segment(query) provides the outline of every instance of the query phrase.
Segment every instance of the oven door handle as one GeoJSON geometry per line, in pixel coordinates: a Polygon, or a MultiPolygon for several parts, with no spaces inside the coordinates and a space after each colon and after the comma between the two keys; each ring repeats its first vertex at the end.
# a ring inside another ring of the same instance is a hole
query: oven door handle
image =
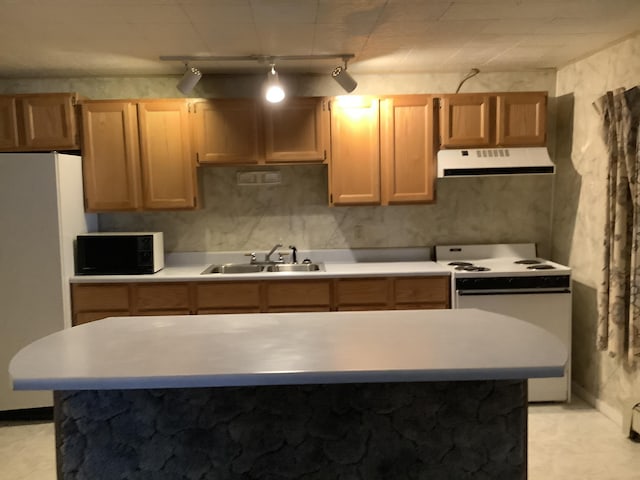
{"type": "Polygon", "coordinates": [[[526,294],[536,295],[537,294],[566,294],[571,293],[570,289],[502,289],[500,290],[456,290],[456,293],[461,296],[469,296],[492,295],[503,295],[526,294]]]}

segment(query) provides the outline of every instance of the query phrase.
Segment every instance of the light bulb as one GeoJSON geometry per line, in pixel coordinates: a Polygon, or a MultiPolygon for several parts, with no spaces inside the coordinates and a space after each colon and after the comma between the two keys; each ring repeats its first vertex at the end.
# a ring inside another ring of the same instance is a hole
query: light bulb
{"type": "Polygon", "coordinates": [[[272,103],[276,103],[280,102],[285,98],[285,94],[284,90],[280,84],[277,72],[276,73],[275,68],[272,64],[271,70],[267,75],[267,80],[266,85],[265,96],[266,100],[272,103]]]}

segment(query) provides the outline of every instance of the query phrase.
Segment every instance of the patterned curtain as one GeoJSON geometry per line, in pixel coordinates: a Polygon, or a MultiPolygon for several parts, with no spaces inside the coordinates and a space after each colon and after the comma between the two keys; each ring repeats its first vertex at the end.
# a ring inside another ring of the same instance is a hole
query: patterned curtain
{"type": "Polygon", "coordinates": [[[604,244],[603,275],[598,291],[598,317],[597,348],[606,351],[612,356],[622,357],[625,353],[630,365],[640,356],[640,152],[640,140],[638,133],[640,114],[640,87],[625,90],[621,88],[604,95],[593,104],[602,119],[602,134],[608,150],[607,207],[604,244]]]}

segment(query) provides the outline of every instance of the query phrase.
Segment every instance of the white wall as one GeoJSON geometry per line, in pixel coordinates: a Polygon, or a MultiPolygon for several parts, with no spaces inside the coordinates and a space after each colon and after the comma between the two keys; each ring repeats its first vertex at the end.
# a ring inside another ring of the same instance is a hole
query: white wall
{"type": "Polygon", "coordinates": [[[640,34],[623,42],[559,70],[557,78],[558,111],[557,152],[558,171],[556,196],[554,207],[553,240],[552,247],[553,255],[558,261],[569,264],[573,268],[574,292],[574,313],[573,350],[574,380],[601,403],[603,409],[618,420],[630,399],[640,402],[640,379],[637,370],[627,367],[622,359],[611,358],[595,349],[595,339],[597,320],[596,289],[601,277],[606,197],[607,155],[600,133],[600,120],[592,104],[596,99],[610,90],[620,87],[630,87],[640,83],[640,34]]]}

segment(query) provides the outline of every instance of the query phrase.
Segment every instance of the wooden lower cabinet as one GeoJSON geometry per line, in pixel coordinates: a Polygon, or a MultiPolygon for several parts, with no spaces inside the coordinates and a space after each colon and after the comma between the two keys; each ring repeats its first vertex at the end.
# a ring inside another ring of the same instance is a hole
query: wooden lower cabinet
{"type": "Polygon", "coordinates": [[[275,281],[265,282],[265,306],[267,312],[328,311],[331,309],[331,282],[328,280],[305,280],[301,281],[291,280],[285,281],[275,281]]]}
{"type": "Polygon", "coordinates": [[[395,309],[445,309],[450,308],[450,278],[446,276],[439,276],[435,277],[397,277],[393,279],[393,291],[394,305],[395,309]]]}
{"type": "Polygon", "coordinates": [[[230,313],[257,313],[261,311],[261,302],[260,281],[232,281],[230,282],[217,282],[195,283],[195,289],[196,305],[195,314],[201,314],[230,313]]]}
{"type": "Polygon", "coordinates": [[[133,315],[173,315],[190,314],[192,310],[190,290],[190,284],[186,282],[180,282],[176,283],[142,283],[132,284],[130,287],[132,291],[132,301],[131,310],[133,315]]]}
{"type": "Polygon", "coordinates": [[[71,284],[72,310],[72,325],[78,325],[113,316],[123,316],[130,315],[130,311],[129,288],[127,284],[71,284]]]}
{"type": "Polygon", "coordinates": [[[150,282],[79,284],[71,284],[72,300],[73,326],[113,316],[166,315],[327,311],[450,308],[450,276],[438,276],[333,278],[236,281],[180,282],[150,282]]]}
{"type": "Polygon", "coordinates": [[[372,310],[389,309],[392,304],[390,284],[390,279],[382,277],[376,278],[339,279],[335,280],[335,302],[337,310],[372,310]]]}

